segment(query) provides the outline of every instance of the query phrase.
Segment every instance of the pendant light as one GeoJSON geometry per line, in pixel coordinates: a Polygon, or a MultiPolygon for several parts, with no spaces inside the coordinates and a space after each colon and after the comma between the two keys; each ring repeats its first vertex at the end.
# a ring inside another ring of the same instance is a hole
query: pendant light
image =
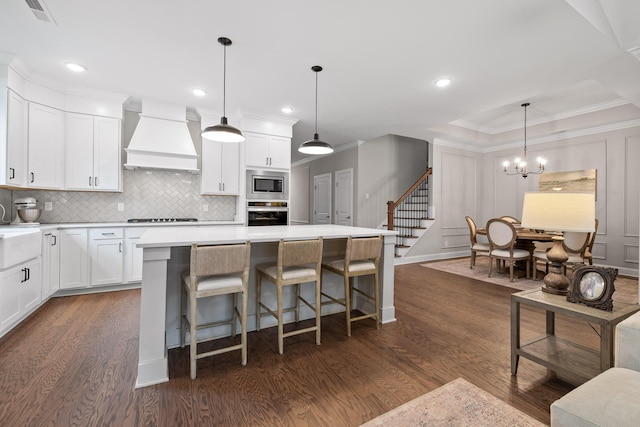
{"type": "Polygon", "coordinates": [[[526,179],[529,174],[542,174],[545,169],[545,159],[539,157],[537,160],[537,170],[533,171],[527,170],[527,151],[526,128],[526,109],[531,104],[527,103],[523,103],[520,107],[524,107],[524,146],[523,159],[516,158],[514,162],[515,164],[513,172],[509,172],[508,168],[509,164],[508,160],[503,163],[504,173],[508,175],[520,175],[526,179]]]}
{"type": "Polygon", "coordinates": [[[313,139],[307,141],[303,143],[299,146],[298,151],[304,154],[310,154],[314,155],[329,154],[334,151],[330,144],[319,139],[317,128],[317,121],[318,79],[318,73],[324,68],[316,65],[310,69],[316,73],[316,82],[315,105],[315,131],[313,139]]]}
{"type": "Polygon", "coordinates": [[[228,125],[226,114],[226,47],[232,44],[232,42],[229,38],[223,37],[218,38],[218,42],[224,46],[224,60],[223,83],[223,115],[221,118],[220,124],[214,126],[210,126],[204,129],[201,136],[207,139],[222,142],[241,142],[245,141],[245,138],[239,129],[232,126],[228,125]]]}

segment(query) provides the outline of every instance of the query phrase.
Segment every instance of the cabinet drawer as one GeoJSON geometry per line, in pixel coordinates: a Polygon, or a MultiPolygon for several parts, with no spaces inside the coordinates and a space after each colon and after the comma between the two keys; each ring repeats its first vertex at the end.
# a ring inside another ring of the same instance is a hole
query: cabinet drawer
{"type": "Polygon", "coordinates": [[[98,229],[94,229],[90,230],[90,240],[110,239],[123,238],[123,228],[102,228],[98,229]]]}

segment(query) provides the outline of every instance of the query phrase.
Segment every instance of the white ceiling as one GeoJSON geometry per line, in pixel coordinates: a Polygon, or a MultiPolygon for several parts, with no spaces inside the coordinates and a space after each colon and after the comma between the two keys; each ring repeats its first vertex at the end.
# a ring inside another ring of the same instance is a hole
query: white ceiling
{"type": "MultiPolygon", "coordinates": [[[[521,102],[531,102],[531,120],[628,102],[640,107],[640,60],[628,51],[640,46],[640,0],[401,0],[278,0],[262,1],[240,0],[112,0],[100,2],[81,0],[43,0],[57,24],[37,20],[24,0],[0,1],[0,52],[15,54],[41,77],[69,85],[118,92],[137,99],[147,98],[189,106],[222,110],[222,46],[215,40],[224,35],[234,42],[227,50],[227,116],[240,109],[280,116],[282,106],[294,107],[294,146],[314,136],[314,74],[309,67],[320,64],[325,69],[319,74],[318,127],[321,138],[335,146],[391,133],[428,140],[434,136],[432,128],[449,122],[490,133],[522,126],[521,102]],[[84,74],[71,74],[63,65],[72,60],[88,67],[84,74]],[[454,84],[443,90],[432,84],[440,76],[452,76],[454,84]],[[195,98],[190,91],[197,86],[209,91],[206,98],[195,98]]],[[[303,158],[295,151],[293,161],[303,158]]]]}

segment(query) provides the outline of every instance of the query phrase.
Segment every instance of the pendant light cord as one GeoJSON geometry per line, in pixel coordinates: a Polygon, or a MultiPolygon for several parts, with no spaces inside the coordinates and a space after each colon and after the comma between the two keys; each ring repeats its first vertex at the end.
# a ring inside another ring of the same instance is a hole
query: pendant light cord
{"type": "Polygon", "coordinates": [[[318,107],[318,72],[316,72],[315,75],[316,79],[315,98],[315,134],[317,134],[318,133],[317,128],[318,107]]]}
{"type": "Polygon", "coordinates": [[[224,44],[223,55],[223,117],[226,117],[226,50],[227,46],[228,45],[224,44]]]}

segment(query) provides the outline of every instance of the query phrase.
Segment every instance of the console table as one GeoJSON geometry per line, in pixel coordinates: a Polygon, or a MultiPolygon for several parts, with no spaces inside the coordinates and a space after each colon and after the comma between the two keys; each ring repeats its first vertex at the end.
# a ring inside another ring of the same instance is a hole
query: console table
{"type": "Polygon", "coordinates": [[[537,290],[529,290],[511,294],[511,374],[516,375],[520,356],[542,365],[574,382],[581,383],[590,379],[613,366],[613,337],[616,325],[634,313],[640,311],[640,305],[614,301],[613,311],[610,312],[567,301],[565,296],[554,295],[537,290]],[[600,351],[579,344],[555,335],[555,316],[556,312],[580,320],[600,325],[600,351]],[[546,309],[546,334],[526,343],[521,343],[520,330],[521,304],[546,309]]]}

